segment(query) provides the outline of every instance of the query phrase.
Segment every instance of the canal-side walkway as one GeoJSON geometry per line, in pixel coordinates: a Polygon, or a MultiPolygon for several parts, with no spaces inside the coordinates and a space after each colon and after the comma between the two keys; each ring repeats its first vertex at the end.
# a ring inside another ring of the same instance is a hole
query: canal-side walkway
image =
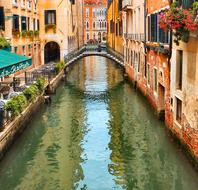
{"type": "MultiPolygon", "coordinates": [[[[7,150],[16,139],[17,137],[18,139],[19,134],[23,132],[27,125],[32,119],[34,116],[34,115],[40,108],[44,103],[45,102],[44,93],[40,94],[42,95],[38,95],[38,97],[25,108],[17,117],[11,118],[4,118],[6,119],[5,124],[3,128],[0,132],[0,159],[2,159],[5,154],[7,150]]],[[[55,91],[57,87],[62,79],[64,74],[64,72],[63,70],[56,75],[49,81],[46,81],[44,85],[44,92],[51,94],[55,93],[55,91]]]]}

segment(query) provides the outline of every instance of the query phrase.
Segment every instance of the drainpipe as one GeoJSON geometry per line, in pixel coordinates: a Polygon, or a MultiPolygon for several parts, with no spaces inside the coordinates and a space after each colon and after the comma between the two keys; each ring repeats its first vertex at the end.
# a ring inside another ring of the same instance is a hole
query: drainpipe
{"type": "Polygon", "coordinates": [[[83,42],[83,47],[85,43],[84,36],[85,38],[84,34],[85,36],[84,25],[84,0],[82,0],[82,28],[83,42]]]}
{"type": "Polygon", "coordinates": [[[75,1],[76,5],[76,15],[77,29],[77,47],[78,45],[77,49],[79,50],[79,25],[78,16],[79,18],[78,9],[79,8],[78,5],[80,5],[76,2],[75,1]]]}
{"type": "MultiPolygon", "coordinates": [[[[146,26],[147,26],[146,23],[147,15],[147,11],[146,0],[144,2],[144,36],[145,34],[144,39],[144,51],[146,54],[146,46],[145,48],[147,35],[146,31],[147,33],[146,26]]],[[[145,61],[146,61],[146,60],[145,59],[145,61]]]]}
{"type": "MultiPolygon", "coordinates": [[[[170,68],[171,60],[170,62],[172,55],[172,50],[173,42],[172,44],[173,37],[172,39],[173,32],[174,31],[170,30],[170,36],[169,49],[168,63],[169,68],[169,72],[170,72],[170,68]]],[[[173,0],[169,0],[169,6],[171,6],[173,2],[173,0]]]]}

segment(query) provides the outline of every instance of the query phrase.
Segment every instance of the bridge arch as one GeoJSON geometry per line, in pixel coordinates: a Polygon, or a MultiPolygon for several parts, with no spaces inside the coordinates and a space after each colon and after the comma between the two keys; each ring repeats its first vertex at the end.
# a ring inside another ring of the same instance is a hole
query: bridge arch
{"type": "Polygon", "coordinates": [[[56,62],[60,61],[60,47],[58,43],[54,41],[49,41],[51,42],[47,42],[45,45],[44,50],[44,60],[45,64],[51,62],[56,62]]]}
{"type": "Polygon", "coordinates": [[[72,57],[74,58],[70,58],[66,56],[65,57],[65,62],[68,67],[71,63],[72,64],[78,60],[79,60],[85,57],[94,56],[99,56],[107,58],[114,61],[115,62],[122,67],[124,67],[124,65],[123,58],[119,58],[116,56],[110,53],[104,52],[106,51],[99,52],[95,51],[89,52],[84,51],[86,52],[82,52],[82,53],[75,56],[72,57]]]}

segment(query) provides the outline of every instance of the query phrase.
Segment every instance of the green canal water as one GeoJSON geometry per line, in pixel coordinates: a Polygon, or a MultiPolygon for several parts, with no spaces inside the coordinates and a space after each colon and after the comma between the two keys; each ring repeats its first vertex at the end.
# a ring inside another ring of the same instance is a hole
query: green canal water
{"type": "Polygon", "coordinates": [[[105,58],[99,57],[88,57],[81,60],[73,66],[69,75],[67,84],[63,84],[57,89],[57,93],[53,96],[51,105],[42,107],[32,120],[25,131],[17,140],[0,163],[0,190],[115,190],[198,190],[198,175],[185,157],[167,133],[164,124],[157,119],[152,110],[145,99],[132,88],[123,78],[121,69],[116,66],[113,62],[105,58]]]}

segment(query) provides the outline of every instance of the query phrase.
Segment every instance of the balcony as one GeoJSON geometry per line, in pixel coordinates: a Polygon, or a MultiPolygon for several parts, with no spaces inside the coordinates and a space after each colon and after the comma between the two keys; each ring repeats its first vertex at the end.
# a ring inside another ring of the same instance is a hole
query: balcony
{"type": "Polygon", "coordinates": [[[132,10],[133,8],[133,0],[123,0],[122,3],[122,9],[123,11],[132,10]]]}
{"type": "Polygon", "coordinates": [[[125,33],[124,36],[124,38],[130,40],[139,41],[142,42],[140,41],[145,41],[145,35],[143,34],[135,34],[125,33]]]}

